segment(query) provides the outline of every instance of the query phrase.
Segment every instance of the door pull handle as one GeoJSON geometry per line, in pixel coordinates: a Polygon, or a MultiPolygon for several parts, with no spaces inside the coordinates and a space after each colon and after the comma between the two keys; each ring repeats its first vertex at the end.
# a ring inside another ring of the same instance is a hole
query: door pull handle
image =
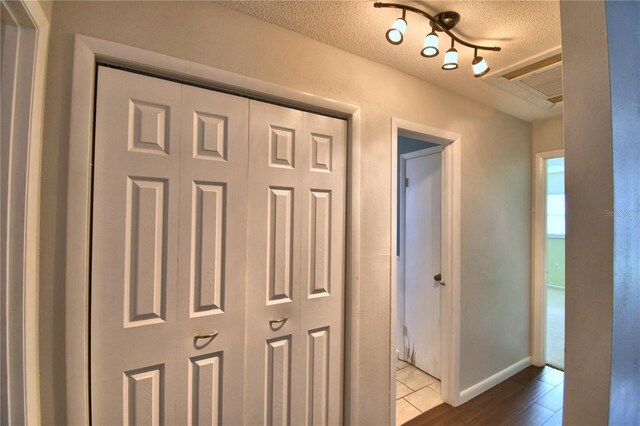
{"type": "Polygon", "coordinates": [[[214,331],[214,332],[207,334],[199,334],[193,337],[196,342],[199,339],[212,339],[216,337],[219,333],[218,331],[214,331]]]}
{"type": "Polygon", "coordinates": [[[194,336],[194,347],[197,349],[202,349],[210,344],[215,338],[219,333],[218,331],[213,331],[213,332],[206,334],[198,334],[194,336]],[[202,343],[198,343],[202,339],[206,339],[207,340],[202,343]]]}
{"type": "Polygon", "coordinates": [[[277,319],[273,319],[269,320],[269,324],[270,328],[274,331],[280,330],[288,319],[288,317],[284,316],[284,317],[277,319]]]}
{"type": "Polygon", "coordinates": [[[445,286],[445,284],[442,280],[442,277],[440,272],[433,277],[435,281],[439,282],[441,286],[445,286]]]}

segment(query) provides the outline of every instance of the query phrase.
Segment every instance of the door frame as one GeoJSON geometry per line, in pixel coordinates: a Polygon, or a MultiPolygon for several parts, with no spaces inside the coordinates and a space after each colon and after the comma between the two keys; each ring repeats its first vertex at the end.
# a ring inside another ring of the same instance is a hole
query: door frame
{"type": "MultiPolygon", "coordinates": [[[[398,195],[398,209],[399,214],[398,221],[399,226],[398,243],[400,250],[397,256],[397,270],[398,274],[397,281],[398,288],[403,288],[406,297],[405,274],[405,256],[406,220],[406,186],[401,186],[402,189],[398,195]]],[[[399,174],[401,181],[406,178],[406,161],[413,158],[442,152],[444,146],[440,145],[435,147],[425,148],[420,150],[414,151],[400,155],[400,167],[399,174]]],[[[396,326],[397,339],[402,338],[401,330],[403,325],[399,320],[396,326]]],[[[396,343],[396,353],[398,352],[399,340],[396,343]]],[[[403,303],[403,312],[406,308],[406,303],[403,303]]],[[[403,302],[398,299],[398,303],[403,302]]],[[[440,214],[442,217],[442,210],[440,214]]]]}
{"type": "Polygon", "coordinates": [[[75,34],[71,107],[68,182],[65,311],[66,411],[68,424],[90,424],[89,351],[90,232],[91,222],[93,125],[96,66],[99,61],[124,66],[160,76],[198,84],[235,93],[247,95],[346,119],[348,123],[347,162],[346,259],[344,328],[345,342],[343,377],[344,381],[344,424],[359,424],[355,401],[359,400],[358,375],[359,355],[358,332],[360,255],[360,181],[361,159],[361,112],[358,106],[307,93],[189,61],[97,38],[75,34]]]}
{"type": "Polygon", "coordinates": [[[391,124],[391,224],[390,235],[391,284],[390,355],[390,374],[391,406],[389,424],[395,424],[395,394],[397,327],[397,260],[395,255],[397,244],[397,205],[398,201],[397,186],[397,139],[401,136],[442,145],[442,229],[441,236],[442,258],[442,276],[447,285],[443,288],[441,303],[442,310],[441,337],[441,397],[447,403],[453,406],[461,405],[459,372],[460,368],[460,269],[461,265],[460,248],[461,222],[461,149],[462,139],[460,134],[392,117],[391,124]]]}
{"type": "Polygon", "coordinates": [[[546,321],[547,305],[545,277],[546,273],[546,252],[545,245],[546,237],[545,233],[546,227],[546,160],[560,157],[564,157],[564,149],[535,153],[533,168],[534,174],[533,183],[534,187],[533,191],[532,234],[532,332],[531,342],[532,352],[532,364],[536,366],[544,366],[546,362],[546,321]]]}
{"type": "Polygon", "coordinates": [[[40,385],[39,330],[38,317],[40,200],[45,77],[50,23],[39,2],[22,0],[16,1],[2,1],[2,9],[10,16],[12,29],[10,37],[15,49],[8,60],[13,72],[2,76],[12,78],[9,85],[11,105],[8,111],[9,122],[2,121],[9,153],[3,166],[7,168],[7,187],[2,189],[2,197],[6,199],[6,207],[1,214],[6,226],[6,233],[2,238],[0,253],[3,257],[1,287],[2,296],[0,345],[3,349],[0,358],[3,379],[2,388],[2,397],[7,399],[6,412],[0,413],[0,421],[12,424],[40,424],[40,385]]]}

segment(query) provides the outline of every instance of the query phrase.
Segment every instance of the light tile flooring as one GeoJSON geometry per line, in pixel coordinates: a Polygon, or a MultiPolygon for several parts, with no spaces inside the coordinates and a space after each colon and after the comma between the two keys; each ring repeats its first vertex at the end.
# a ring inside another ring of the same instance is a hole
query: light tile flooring
{"type": "Polygon", "coordinates": [[[396,426],[401,425],[421,414],[443,403],[440,394],[440,381],[420,370],[412,365],[397,359],[396,368],[396,426]]]}
{"type": "Polygon", "coordinates": [[[565,319],[565,290],[560,288],[547,287],[547,322],[546,358],[547,364],[559,369],[564,370],[564,351],[565,341],[564,337],[565,319]]]}

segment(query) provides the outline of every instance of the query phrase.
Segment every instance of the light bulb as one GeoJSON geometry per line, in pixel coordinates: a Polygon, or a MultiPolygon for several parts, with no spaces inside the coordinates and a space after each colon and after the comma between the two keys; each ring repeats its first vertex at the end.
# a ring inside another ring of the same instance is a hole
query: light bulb
{"type": "Polygon", "coordinates": [[[402,18],[397,18],[399,19],[395,20],[391,28],[387,31],[386,36],[387,40],[392,44],[397,45],[403,42],[403,36],[406,30],[407,26],[407,22],[402,18]]]}
{"type": "Polygon", "coordinates": [[[438,46],[439,38],[435,31],[430,32],[425,38],[422,51],[421,50],[421,55],[425,57],[434,57],[439,54],[438,46]]]}
{"type": "Polygon", "coordinates": [[[446,52],[442,69],[447,70],[453,70],[458,68],[458,53],[456,49],[452,47],[446,52]]]}
{"type": "Polygon", "coordinates": [[[484,58],[480,56],[475,56],[472,62],[472,66],[474,74],[474,77],[480,77],[484,75],[489,72],[490,69],[484,58]]]}

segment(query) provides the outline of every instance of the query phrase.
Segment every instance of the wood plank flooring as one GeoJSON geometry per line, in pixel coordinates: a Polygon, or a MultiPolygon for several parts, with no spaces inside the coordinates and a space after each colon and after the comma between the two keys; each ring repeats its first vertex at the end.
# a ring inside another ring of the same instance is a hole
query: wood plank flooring
{"type": "Polygon", "coordinates": [[[548,366],[543,368],[531,366],[475,398],[458,407],[443,404],[424,413],[405,424],[409,426],[456,425],[485,425],[554,426],[562,424],[562,417],[564,373],[548,366]]]}

